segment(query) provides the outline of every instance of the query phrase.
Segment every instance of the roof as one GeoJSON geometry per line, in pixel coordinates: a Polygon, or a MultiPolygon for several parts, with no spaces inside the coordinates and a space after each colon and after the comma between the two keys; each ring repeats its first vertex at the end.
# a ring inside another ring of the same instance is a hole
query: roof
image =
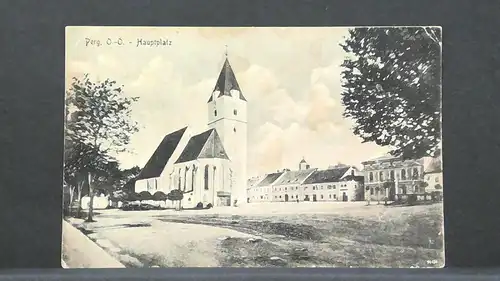
{"type": "Polygon", "coordinates": [[[381,161],[395,159],[399,159],[400,157],[389,155],[391,154],[386,154],[369,160],[367,160],[361,163],[363,163],[377,161],[381,161]]]}
{"type": "MultiPolygon", "coordinates": [[[[239,99],[246,101],[246,100],[242,93],[237,81],[234,73],[227,57],[222,68],[215,86],[213,91],[220,91],[218,97],[227,96],[231,96],[230,90],[239,90],[239,99]]],[[[208,101],[210,103],[213,99],[213,94],[208,101]]]]}
{"type": "Polygon", "coordinates": [[[201,158],[212,158],[229,159],[218,134],[216,130],[212,128],[200,134],[191,137],[181,154],[175,163],[181,163],[190,161],[201,158]]]}
{"type": "Polygon", "coordinates": [[[312,184],[330,182],[335,182],[339,181],[344,174],[351,168],[349,167],[343,167],[341,168],[331,169],[316,171],[311,174],[304,182],[304,184],[312,184]]]}
{"type": "Polygon", "coordinates": [[[280,172],[276,173],[272,173],[267,175],[266,176],[257,186],[259,187],[264,186],[268,186],[274,183],[284,172],[280,172]]]}
{"type": "Polygon", "coordinates": [[[159,177],[163,171],[168,161],[177,147],[179,143],[187,128],[187,127],[181,129],[171,133],[165,136],[151,157],[137,176],[136,180],[144,179],[153,178],[159,177]]]}
{"type": "Polygon", "coordinates": [[[307,163],[304,158],[299,162],[302,163],[307,163]]]}
{"type": "Polygon", "coordinates": [[[312,173],[317,169],[307,169],[305,170],[293,171],[289,171],[284,174],[274,185],[279,185],[296,184],[300,184],[312,173]]]}
{"type": "Polygon", "coordinates": [[[252,178],[248,179],[247,184],[248,187],[253,187],[257,185],[263,178],[264,177],[259,176],[252,178]]]}
{"type": "Polygon", "coordinates": [[[425,174],[436,173],[442,172],[442,166],[441,159],[439,158],[432,158],[428,165],[424,170],[424,172],[425,174]]]}

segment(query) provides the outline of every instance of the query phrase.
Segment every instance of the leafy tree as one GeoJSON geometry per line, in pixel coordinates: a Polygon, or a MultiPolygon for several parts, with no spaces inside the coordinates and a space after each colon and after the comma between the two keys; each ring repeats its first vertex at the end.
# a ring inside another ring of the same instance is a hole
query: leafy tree
{"type": "Polygon", "coordinates": [[[131,120],[131,105],[138,99],[125,97],[121,86],[116,86],[116,82],[108,79],[102,82],[94,82],[86,75],[81,79],[74,77],[70,88],[67,92],[66,107],[67,120],[65,133],[68,154],[74,153],[72,157],[65,159],[65,174],[70,175],[74,173],[85,174],[89,188],[90,205],[87,221],[93,221],[93,205],[94,189],[116,179],[116,175],[109,175],[110,170],[117,173],[118,167],[112,155],[119,152],[124,152],[132,134],[138,131],[137,123],[131,120]]]}
{"type": "Polygon", "coordinates": [[[179,201],[178,209],[180,210],[181,208],[182,199],[184,198],[184,193],[182,190],[178,189],[173,189],[175,190],[171,190],[167,195],[168,200],[173,201],[179,201]]]}
{"type": "Polygon", "coordinates": [[[343,69],[342,74],[343,83],[342,102],[345,107],[344,116],[355,120],[353,131],[366,142],[374,142],[379,145],[393,147],[391,154],[406,159],[413,159],[434,154],[440,141],[441,48],[441,29],[429,28],[357,28],[349,30],[349,37],[340,45],[348,54],[342,65],[343,69]]]}

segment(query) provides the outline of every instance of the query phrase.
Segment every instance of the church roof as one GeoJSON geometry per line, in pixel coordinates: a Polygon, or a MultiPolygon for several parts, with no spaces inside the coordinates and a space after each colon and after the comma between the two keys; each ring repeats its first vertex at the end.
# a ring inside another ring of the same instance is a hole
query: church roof
{"type": "Polygon", "coordinates": [[[143,168],[140,172],[136,179],[137,180],[143,179],[154,178],[159,177],[163,171],[165,166],[170,158],[177,147],[179,143],[187,128],[187,127],[181,129],[171,133],[165,136],[151,157],[143,168]]]}
{"type": "Polygon", "coordinates": [[[303,181],[317,169],[315,167],[314,169],[310,169],[294,171],[289,171],[284,174],[274,185],[278,185],[297,184],[302,184],[303,181]]]}
{"type": "Polygon", "coordinates": [[[275,182],[284,172],[276,172],[278,173],[273,173],[266,175],[266,176],[258,185],[257,183],[257,187],[268,186],[275,182]]]}
{"type": "Polygon", "coordinates": [[[300,161],[300,164],[305,163],[307,163],[304,158],[300,161]]]}
{"type": "Polygon", "coordinates": [[[229,159],[218,134],[216,130],[212,128],[200,134],[193,136],[188,142],[178,159],[175,163],[182,163],[202,158],[214,158],[229,159]]]}
{"type": "MultiPolygon", "coordinates": [[[[236,77],[233,71],[228,59],[226,58],[213,91],[219,91],[220,93],[217,97],[227,96],[231,96],[230,90],[238,90],[240,99],[246,101],[245,97],[243,95],[236,79],[236,77]]],[[[210,103],[213,99],[213,94],[208,101],[210,103]]]]}
{"type": "Polygon", "coordinates": [[[331,182],[335,182],[340,181],[341,177],[348,171],[350,167],[341,167],[343,168],[328,169],[326,170],[314,171],[311,176],[308,177],[304,182],[304,184],[313,184],[331,182]]]}

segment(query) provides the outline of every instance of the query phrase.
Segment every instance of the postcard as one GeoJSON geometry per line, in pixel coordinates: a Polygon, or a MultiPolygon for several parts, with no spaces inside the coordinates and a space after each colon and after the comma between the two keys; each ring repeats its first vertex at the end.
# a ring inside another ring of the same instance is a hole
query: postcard
{"type": "Polygon", "coordinates": [[[237,267],[435,268],[444,266],[442,146],[441,127],[441,28],[424,26],[406,27],[124,27],[72,26],[66,28],[65,137],[62,263],[64,268],[237,267]]]}

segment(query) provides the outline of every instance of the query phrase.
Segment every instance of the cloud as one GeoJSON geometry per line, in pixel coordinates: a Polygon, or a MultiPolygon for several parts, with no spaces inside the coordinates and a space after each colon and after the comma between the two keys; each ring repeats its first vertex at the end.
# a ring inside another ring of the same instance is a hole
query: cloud
{"type": "Polygon", "coordinates": [[[351,132],[351,122],[342,117],[340,66],[345,55],[337,43],[347,29],[317,28],[176,28],[94,28],[88,29],[82,28],[67,36],[67,85],[70,77],[88,73],[93,77],[102,79],[110,78],[124,85],[124,93],[141,98],[133,107],[133,118],[141,125],[141,130],[133,136],[130,145],[136,154],[120,154],[119,159],[123,166],[144,165],[166,134],[188,125],[196,132],[205,129],[207,121],[207,100],[212,91],[224,59],[224,45],[229,45],[229,59],[242,91],[248,102],[248,128],[249,176],[289,168],[296,169],[303,156],[314,167],[323,167],[340,162],[356,164],[387,150],[372,144],[364,143],[351,132]],[[169,48],[138,48],[134,46],[115,49],[105,48],[88,48],[80,43],[68,42],[82,38],[119,36],[126,40],[146,39],[167,36],[174,42],[169,48]]]}

